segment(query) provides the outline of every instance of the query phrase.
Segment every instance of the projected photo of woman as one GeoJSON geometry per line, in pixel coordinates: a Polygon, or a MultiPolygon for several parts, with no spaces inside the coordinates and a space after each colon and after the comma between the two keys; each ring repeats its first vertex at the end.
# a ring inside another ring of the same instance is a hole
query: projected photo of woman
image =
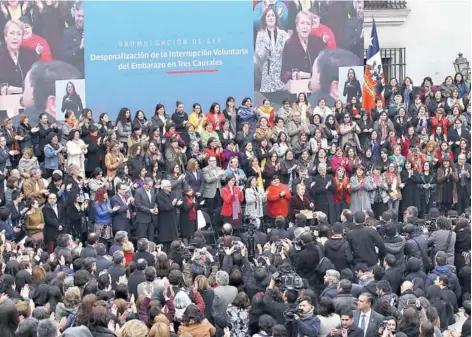
{"type": "Polygon", "coordinates": [[[296,26],[296,30],[293,34],[287,41],[284,47],[283,54],[281,77],[282,82],[286,83],[291,79],[297,80],[300,79],[309,79],[311,76],[312,67],[314,61],[320,52],[325,48],[325,44],[321,38],[311,35],[311,31],[313,22],[312,13],[304,11],[302,11],[297,14],[295,22],[296,26]]]}
{"type": "Polygon", "coordinates": [[[352,98],[355,97],[359,100],[361,98],[362,92],[361,85],[359,81],[356,77],[356,74],[354,69],[353,68],[349,68],[347,76],[347,80],[346,80],[344,85],[343,96],[347,96],[346,102],[351,102],[352,98]]]}
{"type": "Polygon", "coordinates": [[[76,115],[80,115],[83,109],[83,105],[82,100],[80,96],[76,91],[74,83],[70,81],[70,82],[67,83],[66,88],[66,93],[63,97],[61,110],[63,113],[68,110],[73,110],[76,115]]]}
{"type": "Polygon", "coordinates": [[[269,6],[264,12],[261,19],[261,28],[257,33],[255,51],[255,63],[261,67],[261,82],[260,93],[268,93],[283,90],[284,84],[281,80],[280,75],[282,67],[282,55],[287,35],[286,31],[279,28],[279,18],[275,11],[275,6],[269,6]]]}
{"type": "Polygon", "coordinates": [[[24,28],[23,23],[17,20],[10,20],[5,24],[4,31],[5,45],[0,48],[0,81],[2,89],[1,95],[17,94],[21,94],[23,91],[25,77],[28,72],[35,61],[39,59],[38,55],[34,50],[22,47],[21,45],[23,40],[24,28]]]}

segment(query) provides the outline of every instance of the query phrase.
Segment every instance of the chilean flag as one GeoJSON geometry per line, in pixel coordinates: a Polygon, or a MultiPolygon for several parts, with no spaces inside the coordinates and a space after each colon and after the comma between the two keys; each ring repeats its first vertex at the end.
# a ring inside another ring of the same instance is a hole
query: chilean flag
{"type": "Polygon", "coordinates": [[[367,54],[364,79],[362,101],[364,109],[370,114],[372,109],[374,108],[377,97],[384,98],[381,95],[384,85],[384,79],[382,63],[379,44],[376,27],[375,20],[373,20],[373,24],[367,54]]]}

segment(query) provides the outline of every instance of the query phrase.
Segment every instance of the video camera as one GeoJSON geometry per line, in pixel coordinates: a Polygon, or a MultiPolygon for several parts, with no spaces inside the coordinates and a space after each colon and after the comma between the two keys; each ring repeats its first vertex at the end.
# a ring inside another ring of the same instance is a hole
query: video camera
{"type": "Polygon", "coordinates": [[[302,278],[294,271],[292,269],[290,265],[284,264],[279,266],[277,271],[272,274],[272,279],[277,282],[278,286],[281,290],[294,290],[298,291],[304,288],[306,284],[302,278]]]}
{"type": "Polygon", "coordinates": [[[288,309],[283,312],[283,315],[287,322],[288,321],[294,321],[295,319],[295,315],[299,315],[303,312],[302,311],[297,305],[297,307],[291,308],[288,309]]]}
{"type": "Polygon", "coordinates": [[[436,217],[432,217],[428,214],[425,214],[424,218],[424,222],[423,229],[427,230],[430,234],[431,233],[437,230],[437,219],[436,217]]]}
{"type": "Polygon", "coordinates": [[[260,227],[261,223],[260,224],[260,219],[253,217],[246,217],[244,221],[242,226],[244,230],[246,230],[248,237],[248,246],[247,244],[248,252],[248,258],[252,260],[255,256],[255,234],[256,230],[260,227]]]}
{"type": "Polygon", "coordinates": [[[182,242],[181,245],[178,250],[178,254],[182,257],[183,260],[190,260],[193,256],[196,250],[198,249],[195,244],[185,245],[182,242]]]}

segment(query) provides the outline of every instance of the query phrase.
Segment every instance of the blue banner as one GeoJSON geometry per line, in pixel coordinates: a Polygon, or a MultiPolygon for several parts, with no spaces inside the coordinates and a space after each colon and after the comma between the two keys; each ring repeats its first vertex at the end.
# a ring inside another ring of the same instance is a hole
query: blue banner
{"type": "Polygon", "coordinates": [[[198,101],[206,112],[214,100],[224,103],[227,96],[234,96],[239,103],[244,96],[250,96],[254,89],[252,3],[247,1],[195,2],[138,2],[87,2],[85,6],[86,17],[85,24],[85,71],[87,98],[87,106],[97,113],[107,111],[113,119],[124,105],[133,111],[142,109],[149,117],[153,115],[156,103],[164,103],[168,115],[174,111],[176,99],[185,103],[187,111],[191,112],[191,104],[198,101]]]}

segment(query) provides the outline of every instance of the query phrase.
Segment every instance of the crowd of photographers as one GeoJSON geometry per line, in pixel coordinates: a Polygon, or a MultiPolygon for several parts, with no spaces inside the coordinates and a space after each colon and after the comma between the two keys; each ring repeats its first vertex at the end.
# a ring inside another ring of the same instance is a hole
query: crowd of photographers
{"type": "Polygon", "coordinates": [[[303,214],[296,215],[294,225],[286,230],[284,217],[276,218],[276,227],[266,235],[251,223],[242,237],[236,236],[230,223],[225,223],[216,246],[207,241],[203,232],[197,231],[186,245],[180,240],[172,241],[168,254],[162,251],[162,246],[143,238],[137,241],[136,252],[129,252],[130,239],[125,231],[118,231],[110,248],[100,241],[96,233],[89,234],[86,245],[77,244],[69,234],[59,234],[54,252],[49,254],[37,248],[34,239],[29,238],[18,244],[1,237],[2,263],[0,282],[0,330],[3,336],[35,336],[42,337],[65,336],[122,337],[169,336],[278,336],[387,337],[470,336],[470,226],[469,209],[461,218],[433,217],[427,222],[418,218],[418,210],[412,205],[404,215],[406,223],[398,223],[391,211],[384,212],[379,222],[370,211],[353,213],[343,210],[341,221],[329,226],[323,212],[311,224],[303,214]],[[461,306],[467,321],[454,329],[449,329],[456,321],[461,306]]]}

